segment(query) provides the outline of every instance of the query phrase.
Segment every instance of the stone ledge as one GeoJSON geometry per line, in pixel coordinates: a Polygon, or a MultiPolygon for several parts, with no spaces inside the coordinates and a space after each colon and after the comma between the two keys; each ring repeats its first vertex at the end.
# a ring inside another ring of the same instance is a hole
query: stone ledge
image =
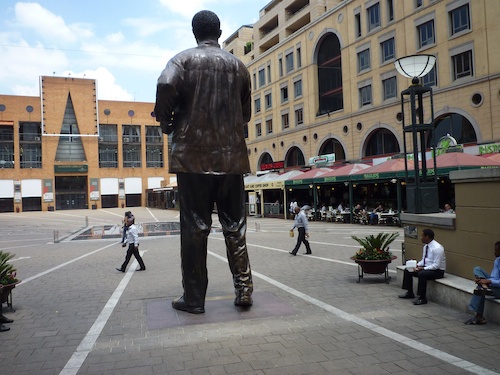
{"type": "MultiPolygon", "coordinates": [[[[433,302],[453,308],[470,314],[468,307],[476,284],[471,280],[467,279],[451,274],[445,273],[445,277],[437,280],[429,281],[427,285],[427,298],[433,302]]],[[[487,321],[494,323],[500,324],[500,299],[487,297],[485,303],[485,308],[484,315],[487,321]]],[[[403,274],[405,266],[397,266],[397,283],[402,286],[403,274]]],[[[417,278],[413,278],[414,284],[414,291],[417,291],[417,278]]]]}

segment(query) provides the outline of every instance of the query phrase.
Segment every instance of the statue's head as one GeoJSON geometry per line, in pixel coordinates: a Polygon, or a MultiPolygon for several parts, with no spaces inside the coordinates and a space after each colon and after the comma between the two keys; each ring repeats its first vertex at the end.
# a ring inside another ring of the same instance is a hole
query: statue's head
{"type": "Polygon", "coordinates": [[[203,10],[195,14],[192,21],[192,27],[194,35],[197,41],[201,41],[210,39],[213,40],[218,40],[221,34],[220,25],[220,21],[217,15],[212,12],[207,10],[203,10]]]}

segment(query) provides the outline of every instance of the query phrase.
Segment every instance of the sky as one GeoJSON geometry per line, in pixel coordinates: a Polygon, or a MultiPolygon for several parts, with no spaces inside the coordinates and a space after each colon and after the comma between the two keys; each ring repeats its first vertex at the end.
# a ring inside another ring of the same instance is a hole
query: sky
{"type": "Polygon", "coordinates": [[[196,12],[207,9],[215,12],[220,17],[222,33],[220,44],[243,25],[252,24],[258,20],[259,12],[271,0],[143,0],[139,1],[97,0],[74,1],[46,0],[28,2],[0,0],[0,95],[39,96],[39,76],[50,76],[92,78],[97,80],[98,98],[104,100],[155,102],[156,81],[169,59],[182,50],[197,46],[191,30],[191,19],[196,12]]]}

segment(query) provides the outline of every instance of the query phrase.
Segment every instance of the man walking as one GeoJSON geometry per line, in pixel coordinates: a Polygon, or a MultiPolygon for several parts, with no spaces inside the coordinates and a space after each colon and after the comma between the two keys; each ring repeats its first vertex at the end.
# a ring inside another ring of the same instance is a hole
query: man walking
{"type": "Polygon", "coordinates": [[[121,272],[125,272],[132,255],[136,258],[139,264],[140,268],[137,269],[137,271],[144,271],[146,268],[142,258],[139,253],[138,246],[139,248],[139,241],[138,230],[135,224],[135,219],[133,215],[127,219],[127,236],[126,241],[121,245],[124,247],[129,246],[127,251],[125,260],[121,267],[116,269],[121,272]]]}
{"type": "Polygon", "coordinates": [[[426,293],[427,281],[443,278],[446,266],[446,259],[443,246],[434,239],[434,232],[430,229],[423,229],[421,240],[424,245],[423,250],[423,257],[417,264],[417,266],[414,271],[404,270],[404,275],[402,289],[406,289],[407,293],[399,296],[399,298],[410,299],[415,297],[413,290],[413,277],[418,277],[418,288],[417,293],[419,297],[414,303],[416,305],[420,305],[427,304],[426,293]]]}
{"type": "Polygon", "coordinates": [[[225,239],[229,266],[232,273],[236,297],[234,303],[238,306],[251,306],[253,286],[250,265],[246,243],[246,226],[245,195],[243,175],[250,171],[243,127],[251,118],[251,86],[249,72],[243,63],[233,55],[221,49],[218,40],[221,34],[219,17],[211,11],[200,11],[193,17],[192,28],[198,46],[181,52],[170,60],[158,80],[155,113],[163,132],[172,135],[171,155],[169,159],[169,172],[177,174],[179,197],[181,229],[181,259],[183,295],[172,302],[173,308],[195,314],[204,313],[205,298],[208,282],[206,263],[207,253],[207,242],[212,223],[211,215],[215,203],[225,239]]]}
{"type": "Polygon", "coordinates": [[[307,239],[309,236],[308,226],[308,222],[307,217],[305,213],[305,209],[300,209],[299,207],[295,207],[295,221],[293,226],[291,230],[292,233],[295,228],[299,229],[298,230],[298,234],[297,243],[294,249],[289,253],[295,256],[303,242],[306,248],[306,254],[312,254],[311,249],[309,243],[307,239]]]}

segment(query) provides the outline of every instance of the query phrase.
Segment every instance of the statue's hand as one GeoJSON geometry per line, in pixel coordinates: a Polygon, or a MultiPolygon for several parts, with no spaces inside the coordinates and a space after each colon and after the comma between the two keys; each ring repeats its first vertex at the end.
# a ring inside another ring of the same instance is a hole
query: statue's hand
{"type": "Polygon", "coordinates": [[[167,135],[172,133],[174,129],[173,128],[173,123],[171,122],[168,123],[164,122],[160,122],[160,126],[161,128],[163,133],[167,134],[167,135]]]}

